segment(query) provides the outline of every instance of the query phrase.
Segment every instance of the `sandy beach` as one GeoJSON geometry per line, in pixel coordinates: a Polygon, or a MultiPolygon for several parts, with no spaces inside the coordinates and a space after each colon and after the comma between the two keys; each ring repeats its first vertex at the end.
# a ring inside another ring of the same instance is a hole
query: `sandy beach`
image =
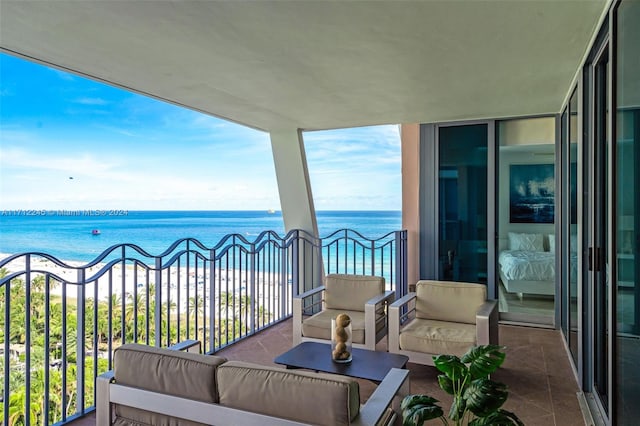
{"type": "MultiPolygon", "coordinates": [[[[66,283],[66,297],[77,298],[77,285],[82,271],[85,275],[85,298],[96,298],[100,300],[106,300],[112,295],[131,297],[136,293],[140,295],[145,294],[148,282],[158,288],[157,282],[161,283],[162,300],[167,301],[167,287],[172,302],[176,304],[180,300],[180,311],[186,311],[188,299],[195,297],[210,300],[210,289],[211,271],[199,266],[196,275],[196,268],[183,266],[171,266],[160,271],[160,281],[158,281],[157,271],[130,263],[123,268],[121,262],[100,273],[106,264],[98,264],[90,268],[81,269],[86,263],[74,261],[62,261],[70,267],[62,267],[45,258],[32,256],[31,261],[32,280],[38,276],[49,276],[54,280],[66,283]]],[[[244,296],[251,294],[251,276],[249,271],[237,269],[229,270],[221,268],[214,271],[214,295],[217,300],[220,293],[233,293],[244,296]]],[[[288,283],[289,277],[283,278],[277,273],[265,274],[255,272],[255,293],[260,301],[265,295],[270,296],[278,300],[280,292],[279,283],[281,279],[288,283]]],[[[26,271],[26,257],[22,256],[2,265],[9,273],[20,273],[26,271]]],[[[64,286],[57,283],[51,290],[51,294],[62,296],[64,286]]],[[[0,253],[0,265],[11,255],[0,253]]],[[[24,279],[25,275],[19,277],[24,279]]]]}

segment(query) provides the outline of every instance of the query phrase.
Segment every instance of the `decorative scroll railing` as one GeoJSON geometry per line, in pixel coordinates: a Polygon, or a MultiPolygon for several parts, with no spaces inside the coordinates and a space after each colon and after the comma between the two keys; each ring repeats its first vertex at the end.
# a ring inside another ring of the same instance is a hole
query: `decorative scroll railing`
{"type": "Polygon", "coordinates": [[[121,344],[135,342],[158,346],[167,346],[188,339],[199,339],[207,352],[212,353],[291,316],[292,297],[301,291],[321,284],[323,274],[336,272],[385,276],[387,287],[402,295],[406,292],[406,231],[396,231],[374,240],[366,238],[354,231],[341,230],[323,238],[317,238],[303,231],[294,230],[282,237],[271,231],[262,232],[253,242],[238,234],[227,235],[212,249],[193,239],[178,240],[160,255],[153,255],[133,244],[114,245],[87,264],[62,261],[48,254],[35,252],[16,254],[0,260],[0,384],[1,388],[0,415],[3,425],[67,423],[93,409],[95,398],[95,377],[112,368],[112,351],[121,344]]]}

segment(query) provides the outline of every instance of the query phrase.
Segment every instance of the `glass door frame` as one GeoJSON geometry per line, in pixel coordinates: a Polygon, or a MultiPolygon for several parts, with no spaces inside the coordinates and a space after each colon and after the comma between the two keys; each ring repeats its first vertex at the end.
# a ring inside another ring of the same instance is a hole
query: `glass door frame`
{"type": "MultiPolygon", "coordinates": [[[[494,189],[496,184],[496,163],[497,153],[495,131],[495,120],[472,120],[457,122],[421,124],[420,129],[420,188],[420,253],[437,253],[432,256],[425,256],[420,263],[420,276],[426,279],[437,279],[439,270],[438,260],[439,246],[439,163],[439,128],[475,125],[487,125],[487,189],[494,189]]],[[[497,299],[497,276],[494,266],[497,261],[495,253],[496,249],[496,222],[497,198],[494,191],[487,190],[487,298],[492,299],[497,299]]]]}
{"type": "Polygon", "coordinates": [[[615,110],[615,94],[613,88],[613,76],[615,72],[615,63],[609,30],[611,21],[606,19],[593,46],[583,74],[583,102],[585,122],[583,128],[586,133],[584,142],[583,165],[582,170],[589,172],[580,178],[590,198],[584,200],[582,210],[585,214],[585,226],[582,233],[583,239],[582,293],[585,300],[583,304],[584,316],[581,347],[583,367],[582,366],[583,389],[594,394],[593,402],[605,422],[609,424],[616,418],[615,391],[615,345],[616,323],[615,319],[616,305],[616,278],[617,270],[615,249],[616,245],[615,228],[616,201],[615,196],[615,132],[613,119],[615,110]],[[602,323],[598,317],[597,295],[598,273],[606,286],[606,303],[603,321],[606,325],[605,332],[600,335],[606,348],[606,356],[602,360],[597,353],[598,346],[597,333],[602,323]],[[597,171],[599,147],[599,133],[604,136],[607,161],[606,166],[606,175],[599,175],[597,171]],[[603,62],[607,63],[607,72],[604,89],[608,93],[603,104],[597,105],[599,99],[597,79],[603,62]],[[598,368],[602,368],[606,378],[604,402],[597,391],[598,368]],[[606,109],[605,115],[606,135],[599,132],[597,125],[599,107],[606,109]],[[596,192],[600,183],[606,194],[606,200],[601,200],[596,192]],[[600,215],[595,204],[599,201],[604,201],[605,205],[600,215]],[[602,182],[596,182],[597,175],[602,178],[602,182]],[[594,262],[594,268],[589,267],[590,260],[594,262]],[[598,250],[604,250],[600,256],[598,250]],[[598,271],[598,266],[605,269],[598,271]],[[604,216],[604,224],[600,219],[604,216]],[[605,247],[597,247],[600,243],[605,247]]]}

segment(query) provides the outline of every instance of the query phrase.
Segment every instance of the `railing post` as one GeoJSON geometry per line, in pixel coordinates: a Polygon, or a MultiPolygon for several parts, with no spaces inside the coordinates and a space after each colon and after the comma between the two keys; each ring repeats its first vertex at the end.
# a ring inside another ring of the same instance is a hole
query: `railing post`
{"type": "MultiPolygon", "coordinates": [[[[26,276],[25,279],[25,319],[25,379],[25,413],[30,412],[31,388],[31,305],[31,255],[27,255],[25,263],[26,276]]],[[[25,425],[30,426],[30,416],[25,416],[25,425]]],[[[8,335],[4,338],[9,339],[8,335]]],[[[8,418],[8,413],[6,413],[8,418]]]]}
{"type": "Polygon", "coordinates": [[[251,333],[255,332],[255,327],[256,305],[257,301],[256,292],[256,283],[255,264],[256,266],[255,257],[255,242],[250,245],[250,259],[248,267],[249,267],[249,278],[250,282],[249,286],[251,290],[249,295],[250,299],[250,317],[249,324],[251,333]]]}
{"type": "Polygon", "coordinates": [[[313,263],[312,267],[315,268],[316,278],[312,284],[312,288],[314,288],[323,285],[324,267],[322,253],[322,239],[319,237],[313,236],[314,239],[317,239],[317,246],[312,242],[312,248],[315,254],[313,263]]]}
{"type": "MultiPolygon", "coordinates": [[[[4,315],[4,335],[5,337],[3,346],[4,350],[3,356],[4,360],[3,389],[3,413],[9,413],[9,393],[10,385],[9,381],[10,375],[10,340],[8,337],[10,334],[9,325],[10,327],[11,295],[11,281],[8,279],[4,285],[4,299],[5,301],[4,306],[5,310],[4,315]]],[[[4,425],[8,425],[8,416],[5,416],[4,425]]]]}
{"type": "Polygon", "coordinates": [[[155,337],[155,347],[161,347],[162,328],[161,315],[162,305],[161,307],[162,279],[162,259],[159,257],[155,257],[155,300],[154,315],[155,337]]]}
{"type": "Polygon", "coordinates": [[[293,240],[291,257],[292,283],[292,288],[294,296],[304,292],[304,289],[299,289],[300,283],[300,252],[299,248],[300,240],[300,231],[295,229],[293,236],[293,240]]]}
{"type": "Polygon", "coordinates": [[[83,413],[85,405],[84,403],[85,391],[84,387],[85,379],[85,295],[86,291],[85,284],[86,272],[85,268],[78,269],[77,282],[78,282],[77,291],[76,309],[77,315],[76,356],[76,366],[77,394],[76,413],[83,413]]]}
{"type": "MultiPolygon", "coordinates": [[[[210,270],[209,279],[209,348],[209,352],[214,354],[215,348],[215,293],[216,271],[215,267],[216,255],[215,249],[211,249],[209,252],[209,272],[210,270]]],[[[219,290],[217,294],[220,294],[219,290]]]]}
{"type": "Polygon", "coordinates": [[[371,274],[369,275],[374,276],[375,274],[375,257],[376,259],[375,252],[375,240],[372,240],[371,243],[371,274]]]}

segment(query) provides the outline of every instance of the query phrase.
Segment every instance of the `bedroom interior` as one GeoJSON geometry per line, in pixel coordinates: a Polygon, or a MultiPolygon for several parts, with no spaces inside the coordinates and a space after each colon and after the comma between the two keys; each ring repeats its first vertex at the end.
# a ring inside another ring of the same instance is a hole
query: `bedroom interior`
{"type": "Polygon", "coordinates": [[[503,317],[518,320],[526,319],[541,324],[553,324],[555,297],[555,205],[555,144],[556,121],[554,117],[539,117],[534,118],[500,121],[497,127],[499,149],[498,162],[498,189],[497,193],[498,216],[497,276],[499,281],[498,295],[500,311],[503,317]]]}

